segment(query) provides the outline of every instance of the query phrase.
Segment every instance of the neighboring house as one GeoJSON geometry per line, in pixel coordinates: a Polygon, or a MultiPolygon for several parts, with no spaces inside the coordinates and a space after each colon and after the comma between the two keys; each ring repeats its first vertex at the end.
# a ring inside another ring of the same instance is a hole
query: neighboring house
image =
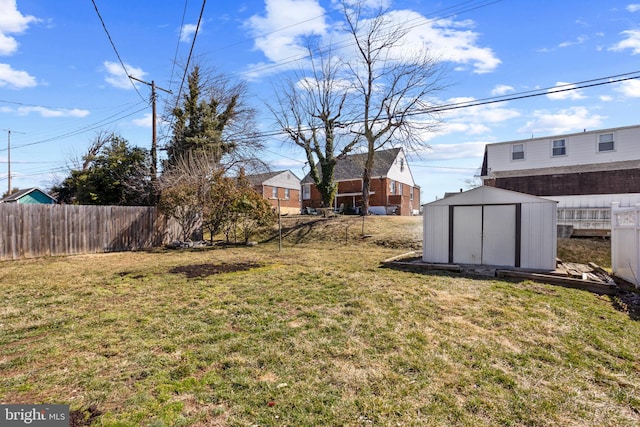
{"type": "Polygon", "coordinates": [[[28,188],[30,189],[19,190],[10,195],[0,199],[0,203],[7,203],[30,204],[56,204],[56,199],[48,194],[39,189],[40,188],[28,188]]]}
{"type": "Polygon", "coordinates": [[[280,209],[283,214],[299,214],[301,210],[301,194],[300,179],[290,171],[286,170],[252,175],[246,176],[255,190],[268,200],[275,209],[278,205],[278,200],[280,200],[280,209]]]}
{"type": "Polygon", "coordinates": [[[623,206],[632,206],[640,201],[640,125],[631,126],[497,143],[486,145],[481,172],[483,185],[511,190],[552,199],[558,201],[558,223],[573,226],[577,234],[609,234],[611,202],[618,202],[623,206]]]}
{"type": "MultiPolygon", "coordinates": [[[[415,183],[404,152],[400,147],[376,152],[370,183],[370,213],[382,215],[388,214],[411,215],[419,212],[420,204],[420,188],[415,183]]],[[[366,154],[352,154],[338,161],[335,170],[334,179],[338,186],[337,193],[334,202],[334,208],[346,212],[357,213],[362,205],[363,173],[366,154]]],[[[302,179],[302,202],[303,208],[323,208],[321,196],[309,174],[302,179]]]]}

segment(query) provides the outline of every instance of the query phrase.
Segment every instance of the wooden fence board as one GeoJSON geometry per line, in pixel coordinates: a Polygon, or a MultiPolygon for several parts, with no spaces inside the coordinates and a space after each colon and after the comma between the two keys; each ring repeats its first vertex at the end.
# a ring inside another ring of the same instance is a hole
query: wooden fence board
{"type": "Polygon", "coordinates": [[[20,204],[6,204],[0,204],[0,260],[7,260],[50,256],[137,250],[160,246],[180,237],[180,228],[176,221],[161,214],[153,207],[95,206],[20,204]]]}

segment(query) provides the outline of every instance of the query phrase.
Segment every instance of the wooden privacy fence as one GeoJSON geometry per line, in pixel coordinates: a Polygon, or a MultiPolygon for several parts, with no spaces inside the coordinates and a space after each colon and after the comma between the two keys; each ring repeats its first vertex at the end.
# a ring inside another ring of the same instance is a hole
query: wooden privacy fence
{"type": "Polygon", "coordinates": [[[68,255],[136,250],[159,246],[180,237],[180,228],[175,220],[159,213],[155,207],[96,206],[76,205],[5,204],[0,204],[0,260],[7,260],[45,256],[68,255]]]}

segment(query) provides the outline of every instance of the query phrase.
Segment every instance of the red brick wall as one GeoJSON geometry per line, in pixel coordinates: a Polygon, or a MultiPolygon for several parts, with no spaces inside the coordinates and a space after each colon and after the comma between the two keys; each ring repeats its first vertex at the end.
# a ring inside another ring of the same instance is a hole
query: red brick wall
{"type": "Polygon", "coordinates": [[[627,170],[615,170],[595,172],[563,174],[521,177],[497,178],[484,181],[484,185],[540,196],[552,196],[597,194],[640,193],[640,169],[631,169],[627,170]]]}
{"type": "MultiPolygon", "coordinates": [[[[298,213],[301,207],[300,200],[301,190],[289,189],[289,199],[285,201],[285,189],[278,187],[277,190],[277,198],[281,199],[280,201],[280,205],[283,212],[298,213]]],[[[272,199],[273,195],[273,187],[264,185],[258,192],[276,209],[278,205],[278,200],[272,199]]]]}

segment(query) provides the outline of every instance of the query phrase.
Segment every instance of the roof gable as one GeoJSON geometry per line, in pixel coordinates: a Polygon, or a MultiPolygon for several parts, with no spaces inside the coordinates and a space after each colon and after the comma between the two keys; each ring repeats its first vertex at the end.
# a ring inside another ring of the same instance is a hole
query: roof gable
{"type": "Polygon", "coordinates": [[[284,171],[279,171],[250,175],[246,177],[253,186],[264,185],[268,185],[276,187],[295,189],[300,189],[300,180],[294,173],[289,170],[282,170],[284,171]]]}
{"type": "Polygon", "coordinates": [[[36,187],[32,187],[14,192],[14,193],[1,199],[0,198],[0,202],[5,203],[19,202],[22,199],[27,198],[29,195],[34,200],[30,203],[51,203],[51,204],[56,202],[55,198],[36,187]]]}
{"type": "Polygon", "coordinates": [[[526,203],[557,203],[556,201],[513,191],[489,186],[480,186],[473,189],[450,196],[436,201],[425,204],[425,206],[460,205],[474,205],[497,204],[526,203]]]}

